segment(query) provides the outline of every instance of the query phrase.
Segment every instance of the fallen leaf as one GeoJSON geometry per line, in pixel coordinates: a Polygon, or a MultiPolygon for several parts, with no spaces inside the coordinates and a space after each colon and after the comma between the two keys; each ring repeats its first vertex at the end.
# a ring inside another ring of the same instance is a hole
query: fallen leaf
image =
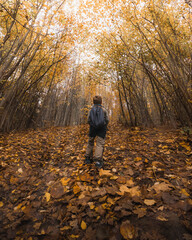
{"type": "Polygon", "coordinates": [[[168,219],[166,219],[166,218],[162,216],[159,216],[155,219],[162,221],[168,221],[168,219]]]}
{"type": "Polygon", "coordinates": [[[36,223],[35,223],[33,227],[34,227],[34,229],[38,230],[40,228],[41,224],[42,223],[38,222],[36,223]]]}
{"type": "Polygon", "coordinates": [[[69,222],[70,226],[76,228],[78,225],[78,220],[76,219],[74,220],[69,222]]]}
{"type": "Polygon", "coordinates": [[[63,186],[67,186],[70,180],[69,178],[67,179],[68,178],[63,178],[60,180],[63,186]]]}
{"type": "Polygon", "coordinates": [[[164,182],[161,183],[157,182],[152,186],[152,190],[153,189],[158,193],[160,193],[162,191],[169,191],[172,187],[173,186],[164,182]]]}
{"type": "Polygon", "coordinates": [[[83,173],[85,174],[81,174],[79,177],[81,181],[86,182],[90,182],[93,178],[93,176],[92,176],[88,173],[83,173]]]}
{"type": "Polygon", "coordinates": [[[124,194],[124,192],[129,192],[129,188],[125,185],[121,185],[120,187],[120,191],[124,194]]]}
{"type": "Polygon", "coordinates": [[[181,193],[186,196],[189,197],[190,195],[185,189],[181,189],[181,193]]]}
{"type": "Polygon", "coordinates": [[[118,177],[114,175],[115,176],[110,177],[111,180],[115,180],[119,178],[118,177]]]}
{"type": "Polygon", "coordinates": [[[65,226],[62,228],[60,228],[60,231],[63,231],[71,229],[71,227],[69,226],[65,226]]]}
{"type": "Polygon", "coordinates": [[[78,194],[81,190],[79,186],[77,185],[76,184],[73,188],[73,190],[74,194],[78,194]]]}
{"type": "Polygon", "coordinates": [[[126,182],[126,178],[122,176],[119,176],[117,180],[117,182],[121,184],[125,184],[126,182]]]}
{"type": "Polygon", "coordinates": [[[19,168],[18,171],[19,173],[23,173],[23,172],[22,168],[19,168]]]}
{"type": "Polygon", "coordinates": [[[90,209],[94,209],[95,207],[94,203],[92,202],[88,202],[88,204],[90,208],[90,209]]]}
{"type": "Polygon", "coordinates": [[[132,212],[134,212],[134,213],[138,215],[138,218],[141,218],[146,215],[147,211],[147,209],[145,208],[138,208],[132,212]]]}
{"type": "Polygon", "coordinates": [[[4,203],[3,205],[3,202],[0,202],[0,207],[3,207],[4,203]]]}
{"type": "Polygon", "coordinates": [[[78,199],[82,199],[86,197],[85,196],[84,193],[81,193],[78,198],[78,199]]]}
{"type": "Polygon", "coordinates": [[[87,226],[85,222],[83,220],[81,223],[81,229],[84,230],[88,227],[87,226]]]}
{"type": "Polygon", "coordinates": [[[108,198],[107,201],[110,205],[114,205],[115,203],[114,199],[110,198],[108,198]]]}
{"type": "Polygon", "coordinates": [[[134,186],[134,183],[132,179],[126,181],[126,185],[130,187],[134,186]]]}
{"type": "Polygon", "coordinates": [[[123,222],[120,227],[120,231],[121,235],[125,238],[124,239],[130,240],[136,238],[138,234],[136,229],[134,227],[130,222],[128,219],[127,221],[123,222]]]}
{"type": "Polygon", "coordinates": [[[145,199],[144,202],[147,206],[151,206],[155,204],[157,202],[155,200],[151,199],[145,199]]]}
{"type": "Polygon", "coordinates": [[[118,171],[114,168],[112,168],[112,172],[116,173],[118,171]]]}
{"type": "Polygon", "coordinates": [[[99,174],[101,176],[109,176],[109,177],[113,175],[110,171],[111,170],[106,170],[100,169],[99,174]]]}
{"type": "Polygon", "coordinates": [[[19,179],[12,176],[11,175],[10,182],[12,184],[16,184],[17,183],[19,179]]]}
{"type": "Polygon", "coordinates": [[[191,147],[184,142],[181,142],[180,145],[188,151],[191,151],[191,147]]]}
{"type": "Polygon", "coordinates": [[[26,207],[27,206],[24,206],[20,209],[23,211],[25,211],[26,207]]]}
{"type": "Polygon", "coordinates": [[[46,192],[45,195],[46,201],[49,202],[51,196],[50,193],[46,192]]]}
{"type": "Polygon", "coordinates": [[[58,183],[54,185],[51,189],[50,193],[52,197],[57,199],[58,198],[62,197],[64,194],[64,187],[59,183],[58,183]]]}
{"type": "Polygon", "coordinates": [[[79,235],[75,235],[73,234],[69,236],[72,238],[79,238],[79,235]]]}
{"type": "Polygon", "coordinates": [[[141,194],[140,189],[139,191],[139,186],[134,186],[136,187],[129,188],[125,185],[121,185],[120,188],[121,193],[124,194],[125,192],[130,193],[130,194],[132,197],[136,196],[140,196],[141,194]]]}
{"type": "Polygon", "coordinates": [[[15,207],[14,206],[14,211],[20,210],[19,209],[22,207],[22,203],[20,203],[20,204],[15,207]]]}
{"type": "Polygon", "coordinates": [[[136,161],[141,161],[143,159],[141,157],[137,157],[133,160],[136,161]]]}
{"type": "Polygon", "coordinates": [[[158,209],[159,211],[163,211],[164,210],[164,206],[160,206],[158,209]]]}
{"type": "Polygon", "coordinates": [[[99,213],[100,216],[103,216],[106,212],[102,206],[101,205],[97,207],[96,206],[95,210],[98,214],[99,213]]]}

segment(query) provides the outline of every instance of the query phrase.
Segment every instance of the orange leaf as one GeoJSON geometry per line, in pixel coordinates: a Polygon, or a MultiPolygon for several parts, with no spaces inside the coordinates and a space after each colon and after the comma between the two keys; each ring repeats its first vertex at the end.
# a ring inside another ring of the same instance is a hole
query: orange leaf
{"type": "Polygon", "coordinates": [[[74,194],[78,194],[81,190],[79,186],[77,185],[76,184],[73,188],[73,190],[74,194]]]}

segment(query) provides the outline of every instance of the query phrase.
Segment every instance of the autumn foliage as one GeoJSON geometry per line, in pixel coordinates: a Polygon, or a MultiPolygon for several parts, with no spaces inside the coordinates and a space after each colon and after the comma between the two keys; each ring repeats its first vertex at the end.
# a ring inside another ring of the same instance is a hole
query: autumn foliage
{"type": "Polygon", "coordinates": [[[94,240],[119,240],[123,239],[144,240],[192,240],[192,198],[191,166],[192,146],[192,64],[191,17],[192,5],[190,0],[77,0],[0,0],[0,177],[0,239],[31,240],[73,239],[94,240]],[[92,104],[92,99],[96,94],[102,96],[104,105],[109,113],[110,123],[104,151],[104,168],[98,170],[93,164],[84,166],[84,158],[88,136],[87,113],[92,104]]]}
{"type": "Polygon", "coordinates": [[[94,94],[102,94],[104,98],[104,103],[111,112],[113,119],[118,120],[130,126],[153,126],[157,125],[190,126],[192,113],[191,84],[191,6],[190,1],[125,1],[121,0],[109,1],[67,1],[53,0],[54,4],[45,0],[37,1],[11,0],[0,2],[0,25],[1,29],[0,42],[0,128],[4,131],[31,127],[75,125],[85,122],[85,116],[94,94]]]}

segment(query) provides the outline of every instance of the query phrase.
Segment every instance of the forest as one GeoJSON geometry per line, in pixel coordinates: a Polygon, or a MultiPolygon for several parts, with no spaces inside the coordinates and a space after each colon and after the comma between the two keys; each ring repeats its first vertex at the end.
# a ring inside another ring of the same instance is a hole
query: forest
{"type": "Polygon", "coordinates": [[[30,127],[62,126],[77,125],[86,122],[86,112],[92,103],[92,97],[96,94],[101,94],[104,99],[104,104],[111,114],[111,119],[119,121],[131,127],[138,126],[151,127],[161,125],[169,125],[175,127],[191,126],[192,118],[192,76],[191,53],[191,1],[173,1],[169,0],[163,1],[125,1],[121,0],[105,1],[53,1],[29,1],[1,1],[0,5],[1,17],[0,28],[1,32],[0,39],[0,130],[6,132],[17,129],[26,129],[30,127]]]}
{"type": "Polygon", "coordinates": [[[192,0],[14,0],[0,0],[0,239],[31,240],[73,239],[94,240],[119,240],[123,239],[148,240],[192,240],[192,179],[191,175],[192,165],[192,11],[192,0]],[[92,165],[88,166],[83,164],[88,140],[87,114],[93,103],[93,98],[96,94],[102,96],[104,106],[109,114],[109,123],[104,151],[104,168],[98,169],[92,165]]]}

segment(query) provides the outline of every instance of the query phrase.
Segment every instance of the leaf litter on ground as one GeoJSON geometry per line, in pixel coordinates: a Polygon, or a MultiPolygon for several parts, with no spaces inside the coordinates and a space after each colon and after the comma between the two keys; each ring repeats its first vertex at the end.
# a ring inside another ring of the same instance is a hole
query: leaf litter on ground
{"type": "Polygon", "coordinates": [[[109,130],[106,141],[104,155],[104,168],[99,170],[93,165],[84,165],[84,155],[86,150],[88,126],[52,128],[41,130],[32,130],[1,135],[0,147],[1,151],[0,162],[1,173],[0,178],[0,239],[7,239],[83,239],[150,239],[177,239],[190,239],[192,231],[192,181],[191,177],[192,163],[192,140],[190,136],[186,136],[178,130],[152,129],[141,130],[137,129],[127,129],[122,126],[112,125],[109,130]]]}

